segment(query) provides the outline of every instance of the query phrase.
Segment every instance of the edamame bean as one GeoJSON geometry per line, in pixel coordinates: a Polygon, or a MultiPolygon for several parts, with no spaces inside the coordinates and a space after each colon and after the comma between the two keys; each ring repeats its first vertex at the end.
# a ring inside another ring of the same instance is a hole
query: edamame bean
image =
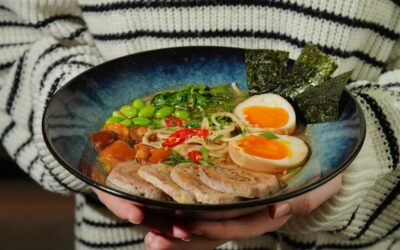
{"type": "Polygon", "coordinates": [[[184,120],[188,119],[190,115],[188,111],[180,109],[176,109],[178,110],[175,110],[174,114],[176,117],[181,119],[184,120]]]}
{"type": "Polygon", "coordinates": [[[156,110],[156,107],[155,106],[150,104],[151,105],[147,105],[139,111],[138,116],[140,117],[144,117],[148,118],[152,117],[156,110]]]}
{"type": "Polygon", "coordinates": [[[122,113],[118,111],[114,111],[112,114],[112,117],[117,117],[125,119],[126,118],[122,113]]]}
{"type": "Polygon", "coordinates": [[[132,125],[132,121],[129,119],[124,119],[124,120],[119,123],[125,126],[128,127],[132,125]]]}
{"type": "Polygon", "coordinates": [[[132,118],[137,116],[138,112],[135,108],[129,105],[125,105],[120,108],[120,112],[128,118],[132,118]]]}
{"type": "Polygon", "coordinates": [[[139,99],[135,99],[132,103],[132,106],[138,110],[140,110],[145,107],[145,102],[141,99],[137,98],[139,99]]]}
{"type": "Polygon", "coordinates": [[[170,115],[174,112],[174,108],[169,106],[166,106],[161,108],[156,111],[155,116],[158,120],[159,119],[166,117],[170,115]]]}
{"type": "Polygon", "coordinates": [[[120,122],[125,118],[117,117],[111,117],[107,119],[106,123],[116,123],[120,122]]]}
{"type": "Polygon", "coordinates": [[[151,120],[147,118],[143,117],[136,117],[132,119],[132,121],[135,125],[139,125],[146,126],[151,123],[151,120]]]}

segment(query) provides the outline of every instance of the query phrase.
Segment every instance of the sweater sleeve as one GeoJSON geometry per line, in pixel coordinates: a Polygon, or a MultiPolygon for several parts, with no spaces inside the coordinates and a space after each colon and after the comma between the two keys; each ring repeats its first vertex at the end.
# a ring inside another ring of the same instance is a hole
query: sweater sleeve
{"type": "Polygon", "coordinates": [[[339,193],[310,214],[294,217],[282,228],[282,232],[293,235],[306,234],[323,231],[337,236],[350,242],[375,242],[383,238],[395,235],[399,236],[400,218],[398,211],[400,204],[400,198],[398,194],[400,189],[399,145],[400,133],[400,70],[396,69],[400,64],[400,42],[393,47],[392,56],[387,65],[388,71],[382,74],[376,82],[358,81],[352,82],[347,86],[361,106],[366,119],[367,128],[365,141],[359,154],[351,164],[343,173],[343,184],[339,193]]]}
{"type": "Polygon", "coordinates": [[[29,174],[34,180],[48,190],[61,193],[79,192],[88,188],[84,184],[73,176],[57,163],[48,150],[44,142],[41,127],[42,116],[46,104],[55,91],[71,78],[81,72],[101,62],[102,58],[95,46],[81,17],[80,9],[76,1],[66,0],[55,1],[23,0],[5,0],[0,7],[0,71],[0,139],[9,154],[25,172],[29,174]]]}

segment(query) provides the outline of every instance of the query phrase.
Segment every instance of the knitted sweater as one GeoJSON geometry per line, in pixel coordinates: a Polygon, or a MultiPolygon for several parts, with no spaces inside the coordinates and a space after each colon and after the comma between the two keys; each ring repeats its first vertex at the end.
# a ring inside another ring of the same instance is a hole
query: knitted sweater
{"type": "Polygon", "coordinates": [[[343,186],[338,194],[313,212],[303,216],[295,216],[278,232],[271,233],[252,239],[224,244],[221,249],[267,249],[279,246],[283,249],[342,249],[375,247],[379,249],[400,249],[400,212],[400,176],[399,157],[400,121],[400,69],[400,43],[396,43],[400,36],[400,5],[398,1],[382,0],[327,1],[309,0],[248,0],[244,1],[226,0],[159,0],[145,1],[109,0],[3,0],[0,5],[0,139],[9,153],[24,171],[47,190],[63,194],[76,194],[76,247],[80,249],[107,248],[142,249],[145,229],[119,220],[106,210],[89,202],[81,193],[88,191],[88,187],[59,165],[46,148],[41,129],[41,120],[46,102],[60,86],[76,75],[101,62],[132,53],[161,48],[194,45],[215,45],[246,48],[270,48],[290,51],[291,57],[296,58],[305,44],[311,42],[336,58],[340,66],[337,72],[353,69],[352,81],[347,87],[353,94],[363,109],[367,123],[367,135],[361,151],[354,161],[343,173],[343,186]]]}

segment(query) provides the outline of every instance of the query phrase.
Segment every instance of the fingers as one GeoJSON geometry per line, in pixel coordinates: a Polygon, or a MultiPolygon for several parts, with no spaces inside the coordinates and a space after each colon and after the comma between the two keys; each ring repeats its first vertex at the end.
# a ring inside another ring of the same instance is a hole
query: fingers
{"type": "Polygon", "coordinates": [[[156,214],[142,208],[136,205],[132,202],[93,188],[99,199],[106,207],[118,217],[123,220],[127,220],[134,224],[141,224],[147,227],[151,230],[155,232],[162,233],[170,237],[174,237],[180,239],[186,239],[190,238],[190,233],[188,229],[184,227],[182,223],[174,217],[168,217],[164,215],[156,214]]]}
{"type": "Polygon", "coordinates": [[[331,198],[338,193],[341,187],[342,183],[342,175],[338,175],[338,176],[331,180],[325,184],[307,193],[292,199],[271,206],[270,208],[271,216],[276,219],[282,217],[289,215],[304,214],[309,213],[331,198]]]}
{"type": "Polygon", "coordinates": [[[184,241],[177,239],[166,237],[162,235],[153,232],[149,232],[145,237],[144,242],[148,250],[188,250],[186,249],[195,250],[209,250],[214,249],[219,246],[226,242],[225,241],[217,240],[211,240],[201,237],[194,236],[190,241],[184,241]]]}
{"type": "Polygon", "coordinates": [[[202,237],[214,240],[239,240],[257,236],[262,234],[266,232],[274,231],[281,227],[288,220],[290,216],[285,216],[278,219],[272,219],[269,213],[269,209],[267,208],[257,212],[237,218],[227,220],[217,221],[199,221],[193,222],[190,226],[192,235],[202,236],[202,237]]]}
{"type": "Polygon", "coordinates": [[[129,201],[107,193],[94,188],[92,188],[97,195],[100,201],[111,211],[118,217],[123,220],[127,220],[134,224],[140,224],[144,219],[144,213],[141,208],[129,201]]]}
{"type": "Polygon", "coordinates": [[[170,218],[166,216],[159,215],[159,214],[150,213],[146,213],[145,219],[142,224],[147,227],[151,231],[155,233],[162,234],[179,239],[185,240],[189,239],[191,235],[189,229],[183,225],[183,223],[177,219],[173,217],[170,218]]]}

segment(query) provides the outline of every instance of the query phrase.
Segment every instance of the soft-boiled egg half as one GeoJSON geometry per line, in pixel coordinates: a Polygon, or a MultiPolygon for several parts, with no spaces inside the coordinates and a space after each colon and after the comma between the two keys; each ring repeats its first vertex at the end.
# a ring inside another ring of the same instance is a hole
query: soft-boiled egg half
{"type": "Polygon", "coordinates": [[[268,93],[266,94],[255,95],[238,104],[234,110],[234,114],[241,120],[245,122],[247,128],[252,132],[258,133],[267,132],[271,132],[279,134],[292,134],[296,128],[296,117],[294,109],[286,99],[276,94],[268,93]]]}
{"type": "Polygon", "coordinates": [[[300,166],[304,163],[308,155],[308,147],[305,142],[298,138],[293,136],[283,135],[273,135],[273,139],[270,139],[271,136],[266,136],[262,134],[249,134],[236,141],[229,142],[229,154],[234,163],[235,163],[241,167],[254,171],[263,172],[274,174],[280,174],[290,168],[300,166]]]}

